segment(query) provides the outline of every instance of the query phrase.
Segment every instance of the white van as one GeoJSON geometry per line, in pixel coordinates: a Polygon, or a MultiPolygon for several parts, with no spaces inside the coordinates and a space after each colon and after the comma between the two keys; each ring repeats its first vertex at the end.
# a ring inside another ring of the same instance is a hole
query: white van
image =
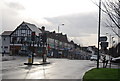
{"type": "Polygon", "coordinates": [[[97,61],[97,55],[92,55],[90,58],[91,61],[97,61]]]}

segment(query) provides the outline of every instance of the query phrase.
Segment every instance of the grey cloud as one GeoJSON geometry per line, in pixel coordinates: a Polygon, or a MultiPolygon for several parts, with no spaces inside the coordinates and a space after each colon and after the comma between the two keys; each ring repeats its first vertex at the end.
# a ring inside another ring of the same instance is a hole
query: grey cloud
{"type": "Polygon", "coordinates": [[[50,18],[44,18],[49,22],[50,22],[55,25],[57,26],[58,25],[61,23],[65,23],[64,27],[60,27],[61,31],[67,34],[71,37],[87,36],[89,36],[91,34],[96,34],[97,32],[97,14],[95,13],[87,13],[83,14],[79,13],[80,14],[75,14],[63,16],[56,17],[50,18]]]}
{"type": "Polygon", "coordinates": [[[16,2],[17,3],[13,2],[8,2],[10,3],[3,1],[3,3],[2,8],[3,6],[2,11],[2,32],[6,30],[12,30],[16,28],[24,19],[25,18],[20,17],[19,12],[19,10],[23,10],[24,8],[21,4],[16,2]]]}
{"type": "Polygon", "coordinates": [[[9,3],[5,2],[6,6],[8,6],[10,8],[17,10],[24,10],[25,9],[24,6],[19,3],[15,2],[11,2],[9,3]]]}

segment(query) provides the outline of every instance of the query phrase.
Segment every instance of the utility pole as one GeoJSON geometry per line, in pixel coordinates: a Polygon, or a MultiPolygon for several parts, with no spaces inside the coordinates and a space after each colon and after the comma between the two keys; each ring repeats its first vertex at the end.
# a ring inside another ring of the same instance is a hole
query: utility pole
{"type": "Polygon", "coordinates": [[[101,18],[101,0],[99,0],[99,18],[98,31],[98,49],[97,62],[97,69],[99,69],[99,56],[100,56],[99,52],[99,48],[100,36],[100,30],[101,18]]]}

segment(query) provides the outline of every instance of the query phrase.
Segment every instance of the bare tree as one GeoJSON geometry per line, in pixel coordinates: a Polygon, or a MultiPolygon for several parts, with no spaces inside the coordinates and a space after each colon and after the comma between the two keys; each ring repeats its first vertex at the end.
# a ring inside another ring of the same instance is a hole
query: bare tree
{"type": "MultiPolygon", "coordinates": [[[[101,8],[102,11],[107,14],[110,19],[110,21],[108,18],[106,23],[105,23],[107,27],[110,27],[115,34],[120,38],[120,35],[113,29],[117,28],[120,29],[120,0],[105,0],[102,2],[103,8],[101,8]],[[114,26],[111,25],[111,20],[114,24],[114,26]]],[[[95,3],[99,8],[98,4],[96,4],[97,3],[93,1],[94,5],[95,3]]]]}

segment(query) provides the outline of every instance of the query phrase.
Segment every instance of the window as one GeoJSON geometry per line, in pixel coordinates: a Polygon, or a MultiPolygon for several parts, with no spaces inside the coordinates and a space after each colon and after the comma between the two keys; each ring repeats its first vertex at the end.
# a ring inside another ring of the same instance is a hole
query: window
{"type": "Polygon", "coordinates": [[[27,36],[31,36],[31,34],[27,34],[27,36]]]}
{"type": "Polygon", "coordinates": [[[24,42],[25,38],[26,37],[21,37],[21,44],[24,42]]]}
{"type": "Polygon", "coordinates": [[[9,48],[7,47],[9,46],[4,46],[5,49],[9,48]]]}
{"type": "Polygon", "coordinates": [[[17,37],[12,37],[12,43],[16,43],[17,39],[17,37]]]}
{"type": "Polygon", "coordinates": [[[22,24],[20,28],[20,29],[25,30],[26,29],[26,25],[24,24],[22,24]]]}
{"type": "Polygon", "coordinates": [[[5,42],[6,38],[5,36],[3,40],[4,40],[5,42]]]}
{"type": "Polygon", "coordinates": [[[21,34],[25,34],[25,30],[23,30],[22,29],[21,34]]]}

